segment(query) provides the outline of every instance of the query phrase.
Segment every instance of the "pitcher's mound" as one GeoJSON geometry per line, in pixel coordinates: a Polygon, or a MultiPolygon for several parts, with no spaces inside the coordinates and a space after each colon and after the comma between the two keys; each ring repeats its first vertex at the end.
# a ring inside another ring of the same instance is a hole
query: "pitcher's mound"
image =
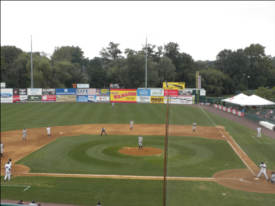
{"type": "Polygon", "coordinates": [[[160,156],[163,152],[163,150],[156,148],[147,147],[143,147],[142,150],[137,147],[125,147],[119,150],[119,152],[123,154],[129,155],[140,156],[149,156],[156,155],[160,156]]]}

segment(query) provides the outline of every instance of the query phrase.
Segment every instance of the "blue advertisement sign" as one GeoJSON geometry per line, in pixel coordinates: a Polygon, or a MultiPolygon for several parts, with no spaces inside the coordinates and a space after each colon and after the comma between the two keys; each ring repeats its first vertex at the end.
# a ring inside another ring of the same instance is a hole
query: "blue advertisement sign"
{"type": "Polygon", "coordinates": [[[77,102],[88,102],[88,95],[77,95],[77,102]]]}
{"type": "Polygon", "coordinates": [[[150,96],[150,89],[137,89],[137,96],[150,96]]]}
{"type": "Polygon", "coordinates": [[[76,95],[76,89],[74,88],[64,88],[66,89],[62,88],[57,88],[56,91],[56,95],[76,95]]]}
{"type": "Polygon", "coordinates": [[[96,97],[96,95],[89,95],[88,98],[88,102],[97,102],[96,97]]]}

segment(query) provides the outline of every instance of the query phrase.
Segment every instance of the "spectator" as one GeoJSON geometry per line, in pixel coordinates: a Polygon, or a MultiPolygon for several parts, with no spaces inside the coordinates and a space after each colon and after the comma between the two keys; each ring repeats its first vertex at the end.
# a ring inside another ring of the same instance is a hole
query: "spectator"
{"type": "Polygon", "coordinates": [[[28,205],[36,206],[37,206],[37,205],[34,200],[28,205]]]}
{"type": "Polygon", "coordinates": [[[23,200],[21,200],[16,204],[23,205],[24,205],[24,204],[23,200]]]}
{"type": "Polygon", "coordinates": [[[100,202],[98,202],[97,206],[101,206],[100,202]]]}

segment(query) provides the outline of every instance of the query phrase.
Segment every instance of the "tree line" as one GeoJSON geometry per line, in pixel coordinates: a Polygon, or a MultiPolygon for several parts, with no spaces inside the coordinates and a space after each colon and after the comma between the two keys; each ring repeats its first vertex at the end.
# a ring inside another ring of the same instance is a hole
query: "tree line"
{"type": "MultiPolygon", "coordinates": [[[[119,48],[119,44],[111,42],[99,52],[99,56],[92,59],[86,58],[81,48],[77,46],[64,46],[55,48],[53,54],[49,57],[43,52],[33,52],[33,75],[34,79],[33,84],[35,88],[71,88],[73,83],[89,83],[91,88],[103,88],[104,83],[125,83],[125,88],[136,88],[145,86],[145,58],[147,53],[147,87],[162,87],[162,83],[166,80],[170,82],[185,82],[187,88],[195,88],[196,81],[195,80],[196,71],[200,71],[202,88],[207,89],[207,96],[218,96],[228,94],[234,94],[236,90],[258,89],[259,87],[268,88],[275,87],[275,58],[265,54],[265,47],[259,44],[252,44],[244,49],[238,49],[235,51],[224,49],[218,53],[215,61],[195,61],[190,54],[184,52],[180,52],[180,45],[171,41],[163,46],[159,46],[148,44],[146,49],[145,45],[138,51],[127,48],[123,53],[119,48]]],[[[31,54],[20,49],[14,46],[1,46],[1,82],[6,82],[6,86],[10,88],[28,88],[31,84],[31,54]]]]}

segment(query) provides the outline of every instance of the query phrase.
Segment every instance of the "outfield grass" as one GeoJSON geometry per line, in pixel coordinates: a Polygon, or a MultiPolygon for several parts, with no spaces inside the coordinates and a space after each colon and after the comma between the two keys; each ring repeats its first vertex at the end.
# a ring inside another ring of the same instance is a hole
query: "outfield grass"
{"type": "MultiPolygon", "coordinates": [[[[82,136],[60,138],[17,162],[22,163],[30,167],[32,172],[90,173],[111,174],[131,174],[142,175],[146,174],[163,175],[163,156],[145,157],[131,157],[119,154],[118,149],[124,145],[137,146],[137,137],[128,136],[100,137],[96,135],[80,135],[82,136]],[[79,140],[76,145],[70,140],[79,140]],[[77,169],[79,165],[83,170],[77,169]],[[63,148],[60,152],[58,148],[63,148]]],[[[31,188],[24,192],[19,190],[23,188],[11,187],[1,187],[1,199],[9,199],[30,201],[34,199],[40,202],[50,202],[83,205],[95,205],[100,200],[104,206],[127,205],[162,205],[162,193],[163,181],[149,180],[125,180],[45,177],[16,177],[10,182],[0,184],[31,185],[31,188]]],[[[166,110],[166,105],[138,104],[118,104],[112,109],[110,104],[68,103],[34,103],[30,104],[1,104],[1,131],[6,131],[18,129],[52,126],[110,123],[108,124],[128,124],[132,118],[136,124],[165,124],[166,110]]],[[[212,140],[196,137],[170,137],[168,143],[168,176],[210,177],[217,171],[233,168],[245,168],[241,161],[225,141],[217,140],[212,140]]],[[[252,193],[235,190],[219,185],[213,182],[167,181],[167,205],[263,205],[268,206],[274,205],[275,195],[252,193]]],[[[275,169],[275,140],[264,135],[260,140],[261,144],[250,137],[256,134],[256,130],[252,130],[210,112],[205,111],[214,122],[218,125],[224,126],[228,132],[257,166],[262,161],[267,161],[267,169],[275,169]]],[[[199,108],[182,105],[171,105],[169,123],[180,125],[191,125],[194,121],[200,126],[213,126],[213,124],[199,108]]],[[[163,149],[164,137],[144,136],[146,145],[163,149]]]]}

